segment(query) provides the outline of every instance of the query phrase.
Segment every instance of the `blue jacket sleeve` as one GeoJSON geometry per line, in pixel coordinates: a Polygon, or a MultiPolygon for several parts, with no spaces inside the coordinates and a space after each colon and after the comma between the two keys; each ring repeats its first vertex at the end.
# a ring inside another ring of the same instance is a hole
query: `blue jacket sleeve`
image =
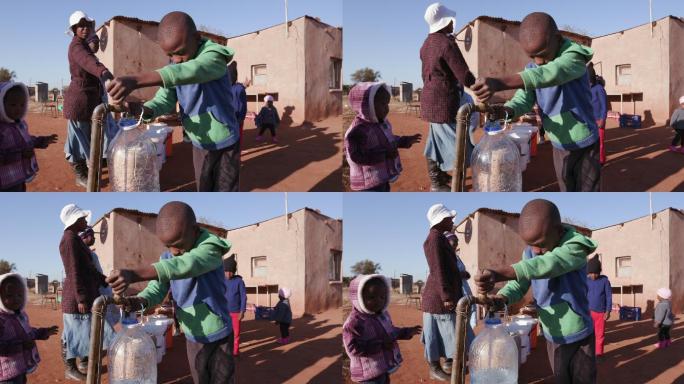
{"type": "Polygon", "coordinates": [[[240,121],[244,121],[246,117],[247,111],[247,97],[246,92],[244,88],[241,88],[240,95],[239,93],[240,107],[238,113],[240,121]]]}
{"type": "Polygon", "coordinates": [[[607,118],[607,95],[605,90],[601,87],[599,87],[597,96],[599,109],[599,115],[597,118],[604,120],[607,118]]]}
{"type": "Polygon", "coordinates": [[[609,280],[606,277],[604,285],[606,300],[606,312],[611,312],[612,308],[612,288],[609,280]]]}
{"type": "Polygon", "coordinates": [[[247,304],[246,290],[245,286],[244,281],[241,280],[239,284],[239,293],[241,302],[240,307],[240,312],[243,313],[246,311],[246,302],[247,304]]]}

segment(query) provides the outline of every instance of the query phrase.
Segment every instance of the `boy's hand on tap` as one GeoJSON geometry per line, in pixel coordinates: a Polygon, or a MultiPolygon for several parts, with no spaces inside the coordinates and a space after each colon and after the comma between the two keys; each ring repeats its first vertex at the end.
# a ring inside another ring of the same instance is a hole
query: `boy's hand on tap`
{"type": "Polygon", "coordinates": [[[146,107],[141,103],[135,102],[126,102],[125,105],[125,109],[137,119],[142,113],[144,118],[144,116],[150,116],[154,113],[153,112],[150,108],[146,107]]]}
{"type": "Polygon", "coordinates": [[[516,279],[515,271],[512,267],[508,266],[496,270],[492,269],[486,269],[481,271],[480,274],[476,275],[474,279],[478,289],[478,293],[485,294],[493,290],[496,283],[516,279]]]}
{"type": "Polygon", "coordinates": [[[112,99],[113,104],[121,104],[126,97],[131,93],[138,88],[138,80],[136,76],[122,76],[114,78],[114,79],[106,83],[107,92],[112,99]]]}
{"type": "Polygon", "coordinates": [[[148,307],[148,303],[146,299],[136,296],[122,297],[122,305],[125,311],[129,312],[138,311],[148,307]]]}

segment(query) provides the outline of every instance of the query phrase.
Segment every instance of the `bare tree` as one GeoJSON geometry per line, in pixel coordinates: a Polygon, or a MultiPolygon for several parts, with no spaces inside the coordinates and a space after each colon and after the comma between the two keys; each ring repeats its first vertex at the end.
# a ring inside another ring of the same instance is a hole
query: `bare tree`
{"type": "Polygon", "coordinates": [[[199,217],[197,220],[198,223],[205,224],[213,226],[222,228],[226,228],[226,226],[222,221],[205,217],[199,217]]]}
{"type": "Polygon", "coordinates": [[[209,33],[221,36],[227,36],[227,34],[223,31],[217,28],[204,25],[199,25],[197,29],[200,31],[209,33]]]}
{"type": "Polygon", "coordinates": [[[561,30],[587,36],[590,36],[589,32],[585,29],[577,27],[572,26],[567,24],[560,26],[560,30],[561,30]]]}

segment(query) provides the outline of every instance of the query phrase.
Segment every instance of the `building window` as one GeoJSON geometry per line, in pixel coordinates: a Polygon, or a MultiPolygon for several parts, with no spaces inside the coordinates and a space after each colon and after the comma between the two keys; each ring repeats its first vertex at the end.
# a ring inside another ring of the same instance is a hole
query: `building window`
{"type": "Polygon", "coordinates": [[[621,86],[626,86],[631,84],[631,77],[632,73],[631,68],[631,64],[626,64],[622,65],[616,65],[616,85],[621,86]]]}
{"type": "Polygon", "coordinates": [[[264,63],[259,65],[252,65],[252,84],[256,86],[263,85],[267,85],[267,67],[264,63]]]}
{"type": "Polygon", "coordinates": [[[331,58],[330,66],[329,79],[329,89],[338,90],[342,89],[341,88],[342,64],[342,60],[337,58],[331,58]]]}
{"type": "Polygon", "coordinates": [[[331,250],[330,256],[329,275],[329,280],[338,282],[342,280],[341,265],[342,256],[342,252],[338,250],[331,250]]]}
{"type": "Polygon", "coordinates": [[[267,256],[260,256],[258,257],[251,257],[251,265],[252,277],[267,277],[267,256]]]}
{"type": "Polygon", "coordinates": [[[623,277],[631,277],[631,270],[632,266],[631,261],[631,256],[626,256],[622,257],[616,257],[616,276],[620,278],[623,277]]]}

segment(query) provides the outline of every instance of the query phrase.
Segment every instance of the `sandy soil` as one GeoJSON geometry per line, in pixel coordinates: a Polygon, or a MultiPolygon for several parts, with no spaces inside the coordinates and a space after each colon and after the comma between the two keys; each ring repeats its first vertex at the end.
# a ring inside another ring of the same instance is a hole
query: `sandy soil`
{"type": "MultiPolygon", "coordinates": [[[[340,130],[342,117],[333,117],[320,122],[292,127],[282,126],[278,131],[279,141],[276,145],[269,142],[256,142],[255,138],[257,133],[253,120],[246,120],[244,133],[241,175],[241,191],[341,191],[341,156],[342,146],[340,130]]],[[[83,191],[84,189],[75,185],[73,173],[64,158],[63,148],[66,137],[67,121],[60,116],[48,114],[30,113],[27,118],[30,132],[34,135],[46,135],[56,133],[60,136],[58,143],[51,145],[47,150],[37,150],[37,158],[41,169],[36,179],[28,185],[28,191],[83,191]]],[[[173,156],[168,159],[161,172],[160,178],[162,191],[194,191],[195,187],[192,163],[191,145],[182,141],[182,129],[175,129],[173,137],[173,156]]],[[[105,180],[103,190],[109,190],[105,180]]],[[[103,177],[108,176],[105,170],[103,177]]]]}
{"type": "MultiPolygon", "coordinates": [[[[603,169],[602,191],[625,192],[658,191],[662,192],[677,191],[684,191],[684,155],[670,152],[668,148],[674,134],[668,126],[656,125],[637,129],[619,128],[615,120],[608,120],[606,136],[607,162],[603,169]]],[[[425,146],[424,141],[410,149],[399,150],[404,170],[398,181],[392,184],[392,191],[416,192],[429,191],[429,182],[426,163],[423,153],[425,146]]],[[[538,147],[538,155],[531,161],[523,175],[523,191],[558,191],[553,164],[551,144],[548,142],[538,147]]],[[[394,104],[388,118],[393,125],[394,133],[398,135],[410,135],[421,133],[425,137],[428,131],[428,124],[423,121],[412,111],[408,114],[402,106],[394,104]]],[[[467,188],[470,188],[470,176],[468,172],[467,188]]],[[[348,124],[344,124],[344,129],[348,129],[348,124]]],[[[348,189],[348,182],[344,185],[348,189]]]]}
{"type": "MultiPolygon", "coordinates": [[[[656,350],[653,344],[657,341],[651,319],[635,322],[619,321],[615,312],[606,328],[605,358],[598,363],[598,374],[597,383],[684,383],[684,328],[678,327],[672,330],[673,345],[666,350],[656,350]]],[[[410,341],[398,341],[404,360],[401,368],[391,377],[393,383],[439,383],[439,381],[430,380],[427,365],[424,360],[423,346],[418,335],[410,341]]],[[[526,363],[519,368],[519,383],[553,384],[551,368],[548,362],[543,336],[540,336],[538,347],[533,350],[526,363]]],[[[389,311],[396,326],[410,326],[422,324],[422,313],[413,305],[406,306],[402,300],[395,299],[389,311]]],[[[351,383],[348,377],[348,370],[344,369],[346,383],[351,383]]],[[[684,321],[684,315],[678,315],[677,323],[684,321]]],[[[349,308],[347,303],[345,310],[349,308]]]]}
{"type": "MultiPolygon", "coordinates": [[[[323,384],[341,382],[341,310],[332,310],[312,316],[307,316],[294,320],[291,329],[291,343],[283,346],[275,342],[278,335],[278,327],[270,322],[251,320],[245,320],[242,325],[241,336],[241,354],[236,364],[237,383],[316,383],[323,384]]],[[[59,336],[54,336],[46,341],[38,341],[39,352],[42,360],[37,371],[29,376],[29,383],[73,383],[64,379],[64,371],[60,353],[59,336]]],[[[174,383],[192,384],[186,355],[184,336],[174,337],[174,347],[167,352],[158,368],[158,382],[167,384],[174,383]]],[[[32,325],[36,327],[55,325],[62,327],[62,312],[49,307],[32,304],[27,310],[32,325]]],[[[248,313],[245,318],[253,319],[252,315],[248,313]]],[[[102,383],[108,383],[107,378],[103,377],[102,383]]]]}

